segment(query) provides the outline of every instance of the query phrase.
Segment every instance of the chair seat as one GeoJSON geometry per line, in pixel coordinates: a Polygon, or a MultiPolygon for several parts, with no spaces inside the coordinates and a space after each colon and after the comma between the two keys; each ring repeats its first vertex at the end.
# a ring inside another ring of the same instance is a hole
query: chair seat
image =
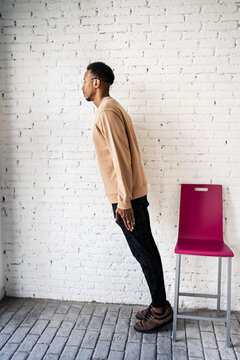
{"type": "Polygon", "coordinates": [[[230,248],[222,241],[217,240],[213,240],[185,239],[179,238],[175,248],[175,253],[182,254],[209,256],[226,257],[233,257],[234,255],[230,248]]]}

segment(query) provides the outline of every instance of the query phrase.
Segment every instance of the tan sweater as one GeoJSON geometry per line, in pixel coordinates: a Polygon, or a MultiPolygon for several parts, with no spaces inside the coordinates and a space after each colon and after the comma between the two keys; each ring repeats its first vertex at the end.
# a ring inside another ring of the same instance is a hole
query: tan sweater
{"type": "Polygon", "coordinates": [[[118,203],[119,209],[126,209],[131,207],[130,200],[146,195],[148,191],[146,177],[142,163],[136,136],[130,116],[116,100],[109,96],[102,99],[98,108],[93,130],[93,139],[99,165],[100,172],[102,177],[106,194],[111,203],[118,203]]]}

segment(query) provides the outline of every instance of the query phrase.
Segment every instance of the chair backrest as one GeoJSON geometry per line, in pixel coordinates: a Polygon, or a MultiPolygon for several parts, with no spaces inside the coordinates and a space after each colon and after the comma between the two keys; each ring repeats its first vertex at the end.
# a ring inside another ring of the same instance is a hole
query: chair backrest
{"type": "Polygon", "coordinates": [[[186,184],[182,184],[181,187],[180,212],[179,221],[179,241],[182,237],[183,239],[210,240],[223,241],[222,207],[222,185],[186,184]]]}

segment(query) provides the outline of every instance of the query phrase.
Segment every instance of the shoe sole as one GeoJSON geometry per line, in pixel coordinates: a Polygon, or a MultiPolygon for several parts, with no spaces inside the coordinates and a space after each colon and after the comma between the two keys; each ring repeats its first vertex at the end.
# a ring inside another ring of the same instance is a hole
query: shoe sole
{"type": "Polygon", "coordinates": [[[142,330],[134,327],[135,330],[142,333],[153,333],[157,331],[155,330],[157,330],[167,325],[168,325],[173,322],[173,318],[170,319],[165,323],[158,326],[151,330],[142,330]]]}

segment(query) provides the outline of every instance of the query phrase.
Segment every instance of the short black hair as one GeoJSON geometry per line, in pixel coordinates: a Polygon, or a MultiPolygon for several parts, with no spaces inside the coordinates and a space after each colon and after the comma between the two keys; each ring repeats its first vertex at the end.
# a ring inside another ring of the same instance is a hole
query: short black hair
{"type": "Polygon", "coordinates": [[[87,66],[87,70],[91,70],[92,74],[101,80],[109,84],[113,84],[115,77],[113,71],[109,66],[102,62],[93,62],[95,63],[91,63],[87,66]]]}

